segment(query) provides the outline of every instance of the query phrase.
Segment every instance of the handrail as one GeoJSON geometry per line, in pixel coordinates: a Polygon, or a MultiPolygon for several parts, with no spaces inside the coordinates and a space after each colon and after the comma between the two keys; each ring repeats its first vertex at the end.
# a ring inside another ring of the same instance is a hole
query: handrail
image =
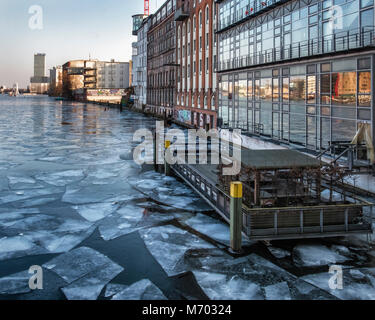
{"type": "Polygon", "coordinates": [[[251,55],[239,57],[218,62],[218,71],[221,71],[240,68],[270,63],[280,61],[295,59],[317,55],[335,52],[345,51],[375,45],[375,40],[374,36],[375,32],[375,27],[363,27],[359,29],[353,29],[339,33],[323,36],[292,44],[258,52],[251,55]]]}

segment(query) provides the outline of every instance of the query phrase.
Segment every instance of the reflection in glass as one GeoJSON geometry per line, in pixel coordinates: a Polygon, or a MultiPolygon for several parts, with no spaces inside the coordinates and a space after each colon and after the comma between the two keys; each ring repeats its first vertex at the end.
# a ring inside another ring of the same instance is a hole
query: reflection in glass
{"type": "Polygon", "coordinates": [[[290,100],[291,102],[296,101],[303,101],[305,100],[306,90],[306,81],[305,76],[291,76],[290,79],[290,100]]]}
{"type": "Polygon", "coordinates": [[[356,104],[356,99],[357,79],[356,72],[343,72],[339,73],[332,73],[332,104],[338,105],[342,105],[355,106],[356,104]]]}
{"type": "Polygon", "coordinates": [[[307,103],[310,104],[314,104],[316,101],[316,76],[308,76],[307,79],[307,103]]]}

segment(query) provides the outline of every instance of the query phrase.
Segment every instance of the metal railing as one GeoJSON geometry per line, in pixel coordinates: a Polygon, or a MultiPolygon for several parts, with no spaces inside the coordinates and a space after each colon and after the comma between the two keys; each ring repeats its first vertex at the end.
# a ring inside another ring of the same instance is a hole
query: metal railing
{"type": "MultiPolygon", "coordinates": [[[[351,233],[372,233],[373,204],[361,200],[361,203],[296,207],[266,208],[250,208],[243,206],[243,232],[249,239],[287,239],[323,237],[344,235],[351,233]]],[[[222,217],[228,223],[230,223],[230,197],[212,181],[206,178],[197,170],[193,167],[185,164],[176,164],[171,166],[175,173],[183,179],[205,199],[222,217]]]]}
{"type": "Polygon", "coordinates": [[[351,30],[344,32],[325,36],[301,42],[295,43],[289,45],[258,52],[253,55],[239,57],[218,62],[218,71],[222,71],[253,66],[287,60],[298,59],[311,56],[324,54],[357,49],[370,46],[374,46],[375,42],[374,35],[374,27],[366,27],[359,29],[351,30]]]}
{"type": "MultiPolygon", "coordinates": [[[[239,9],[233,14],[227,17],[219,22],[219,31],[227,27],[240,21],[255,15],[257,15],[267,10],[268,10],[277,5],[286,2],[285,0],[264,0],[266,1],[261,1],[261,3],[256,3],[252,6],[248,5],[245,7],[239,9]],[[241,12],[238,11],[241,10],[241,12]]],[[[215,2],[221,2],[222,0],[218,1],[215,2]]]]}

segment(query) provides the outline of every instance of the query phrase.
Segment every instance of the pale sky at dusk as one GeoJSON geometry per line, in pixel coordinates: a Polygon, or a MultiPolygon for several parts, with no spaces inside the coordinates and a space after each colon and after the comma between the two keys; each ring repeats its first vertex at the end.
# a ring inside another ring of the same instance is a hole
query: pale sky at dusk
{"type": "MultiPolygon", "coordinates": [[[[46,53],[46,72],[49,76],[48,69],[56,65],[61,65],[69,60],[85,58],[89,58],[89,53],[94,59],[107,60],[114,59],[118,61],[128,61],[131,57],[131,43],[137,39],[131,34],[132,28],[132,21],[131,16],[143,12],[143,0],[32,0],[0,0],[0,85],[12,86],[17,81],[21,88],[26,88],[33,73],[33,53],[46,53]],[[27,12],[32,5],[40,5],[43,10],[43,30],[33,30],[29,28],[29,20],[32,15],[27,12]]],[[[150,0],[150,13],[154,12],[163,2],[162,0],[150,0]]]]}

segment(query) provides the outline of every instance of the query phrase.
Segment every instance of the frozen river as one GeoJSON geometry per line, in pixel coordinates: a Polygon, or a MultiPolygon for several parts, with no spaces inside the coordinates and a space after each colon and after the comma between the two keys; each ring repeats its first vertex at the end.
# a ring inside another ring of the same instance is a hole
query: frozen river
{"type": "Polygon", "coordinates": [[[375,254],[370,243],[356,238],[307,241],[281,241],[270,244],[245,242],[244,253],[241,257],[233,257],[228,253],[229,229],[192,190],[177,180],[143,169],[125,156],[131,152],[133,132],[138,128],[155,126],[155,120],[138,114],[87,104],[62,102],[46,97],[10,97],[0,95],[0,299],[249,299],[375,299],[375,254]],[[328,267],[333,264],[343,266],[344,289],[330,290],[328,267]],[[29,268],[33,265],[43,266],[43,290],[29,289],[29,268]]]}

